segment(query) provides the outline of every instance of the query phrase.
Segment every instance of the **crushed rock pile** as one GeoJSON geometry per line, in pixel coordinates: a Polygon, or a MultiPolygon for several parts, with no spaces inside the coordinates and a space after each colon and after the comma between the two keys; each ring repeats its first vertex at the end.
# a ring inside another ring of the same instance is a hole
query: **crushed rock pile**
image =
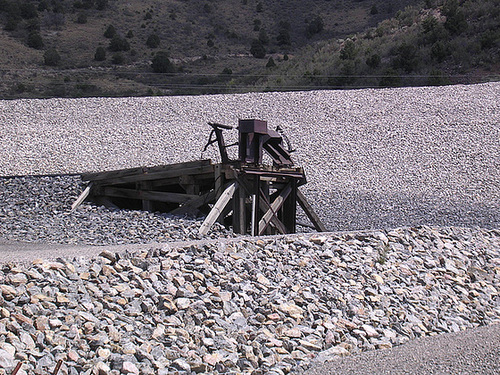
{"type": "Polygon", "coordinates": [[[287,374],[306,367],[313,361],[324,360],[377,348],[388,348],[418,337],[463,330],[500,321],[500,231],[454,228],[434,228],[422,226],[388,231],[316,234],[212,242],[182,247],[171,247],[167,244],[152,246],[149,251],[115,254],[105,249],[98,258],[59,259],[53,262],[40,260],[27,267],[12,264],[3,266],[0,273],[0,374],[9,374],[18,361],[23,363],[21,374],[45,374],[53,370],[58,360],[64,361],[59,374],[190,374],[194,373],[233,374],[287,374]]]}

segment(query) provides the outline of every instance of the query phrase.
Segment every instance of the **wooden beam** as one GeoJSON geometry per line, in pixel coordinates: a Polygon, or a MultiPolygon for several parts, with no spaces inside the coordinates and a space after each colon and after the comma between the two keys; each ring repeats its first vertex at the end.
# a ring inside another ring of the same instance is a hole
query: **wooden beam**
{"type": "Polygon", "coordinates": [[[164,202],[171,203],[183,203],[189,201],[190,199],[197,198],[198,196],[186,194],[165,192],[151,191],[146,191],[130,189],[111,187],[102,187],[102,195],[110,197],[115,197],[132,199],[145,200],[164,202]]]}
{"type": "Polygon", "coordinates": [[[142,175],[151,175],[158,176],[153,178],[154,179],[162,178],[163,174],[169,172],[171,176],[179,176],[190,173],[182,173],[186,170],[195,170],[198,168],[209,167],[213,170],[213,165],[211,164],[211,160],[207,159],[206,160],[202,160],[166,165],[150,167],[140,167],[118,170],[93,173],[86,173],[82,174],[82,180],[87,181],[95,181],[118,180],[125,179],[127,183],[132,178],[142,175]]]}
{"type": "MultiPolygon", "coordinates": [[[[268,210],[272,211],[273,215],[271,217],[271,221],[279,232],[286,235],[287,231],[286,226],[280,221],[277,215],[277,213],[272,207],[269,201],[268,196],[264,194],[261,189],[261,194],[260,207],[262,211],[266,212],[266,210],[268,210]]],[[[269,225],[267,225],[266,228],[269,228],[269,225]]],[[[257,235],[261,235],[264,233],[261,233],[257,235]]]]}
{"type": "Polygon", "coordinates": [[[222,213],[224,209],[227,205],[233,196],[238,186],[239,185],[235,182],[229,186],[219,198],[214,206],[200,227],[199,232],[202,235],[206,235],[212,226],[222,213]]]}
{"type": "Polygon", "coordinates": [[[169,212],[170,214],[175,215],[182,215],[190,213],[196,210],[202,206],[206,204],[210,203],[214,200],[216,196],[216,192],[212,190],[212,191],[206,193],[200,196],[197,196],[187,201],[179,207],[169,212]]]}
{"type": "Polygon", "coordinates": [[[143,172],[130,175],[105,178],[99,178],[90,181],[94,181],[104,185],[114,185],[128,183],[133,183],[137,182],[171,178],[179,177],[189,175],[196,175],[209,173],[213,173],[214,169],[213,165],[206,165],[204,166],[198,166],[180,169],[170,169],[154,171],[148,170],[143,172]]]}
{"type": "Polygon", "coordinates": [[[71,208],[71,212],[75,211],[85,200],[88,196],[92,188],[93,184],[91,183],[90,182],[87,186],[77,199],[72,205],[71,208]]]}
{"type": "Polygon", "coordinates": [[[271,205],[269,209],[262,218],[259,223],[259,235],[262,235],[270,223],[273,216],[275,216],[278,211],[282,206],[284,202],[292,190],[290,182],[281,192],[279,195],[271,205]]]}
{"type": "Polygon", "coordinates": [[[312,207],[308,202],[305,196],[297,188],[297,199],[299,204],[302,208],[307,216],[314,226],[315,229],[320,232],[326,232],[327,230],[326,228],[319,217],[315,212],[312,207]]]}

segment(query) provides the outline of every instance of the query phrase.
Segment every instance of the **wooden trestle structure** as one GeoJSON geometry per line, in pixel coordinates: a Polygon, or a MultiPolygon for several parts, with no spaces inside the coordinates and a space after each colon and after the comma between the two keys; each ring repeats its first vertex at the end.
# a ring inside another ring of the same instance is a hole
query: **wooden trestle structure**
{"type": "Polygon", "coordinates": [[[307,182],[303,168],[293,166],[289,155],[291,151],[284,148],[282,135],[277,132],[267,129],[267,122],[258,120],[239,120],[239,142],[234,145],[225,146],[222,130],[233,129],[229,126],[210,123],[213,129],[206,147],[217,142],[221,155],[222,162],[214,164],[211,160],[201,160],[151,167],[142,167],[103,172],[82,174],[82,179],[90,183],[74,205],[74,209],[85,199],[111,207],[136,209],[165,212],[175,215],[207,216],[200,229],[200,234],[206,234],[216,221],[232,227],[235,233],[255,235],[295,233],[297,224],[296,218],[297,204],[299,204],[317,231],[326,231],[321,221],[298,188],[307,182]],[[230,160],[226,151],[227,147],[239,145],[239,160],[230,160]],[[272,166],[262,164],[263,150],[274,160],[272,166]]]}

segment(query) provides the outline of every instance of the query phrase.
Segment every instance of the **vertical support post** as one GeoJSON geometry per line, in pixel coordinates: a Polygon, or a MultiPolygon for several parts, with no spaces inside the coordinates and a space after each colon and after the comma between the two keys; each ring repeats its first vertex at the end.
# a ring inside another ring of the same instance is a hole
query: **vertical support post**
{"type": "Polygon", "coordinates": [[[297,179],[292,178],[290,182],[291,187],[291,191],[283,205],[282,212],[282,221],[286,228],[289,233],[296,233],[296,221],[297,199],[297,179]]]}
{"type": "Polygon", "coordinates": [[[246,214],[247,216],[246,207],[246,199],[247,195],[245,191],[245,187],[241,185],[247,183],[243,177],[239,183],[233,199],[233,231],[238,234],[246,234],[247,230],[247,225],[246,214]]]}
{"type": "MultiPolygon", "coordinates": [[[[142,210],[151,212],[154,211],[153,206],[153,202],[150,200],[142,199],[142,210]]],[[[148,181],[144,181],[140,183],[138,183],[137,189],[146,191],[151,190],[151,183],[148,181]]]]}
{"type": "MultiPolygon", "coordinates": [[[[222,172],[222,163],[221,165],[220,163],[215,165],[214,171],[215,183],[214,187],[215,195],[215,199],[218,200],[223,193],[224,181],[224,175],[222,172]]],[[[222,224],[224,223],[224,217],[222,214],[216,221],[222,224]]]]}
{"type": "Polygon", "coordinates": [[[251,233],[252,236],[259,236],[259,226],[258,226],[260,219],[260,214],[259,216],[260,208],[260,184],[261,186],[260,176],[256,175],[254,180],[253,189],[252,200],[251,233]]]}

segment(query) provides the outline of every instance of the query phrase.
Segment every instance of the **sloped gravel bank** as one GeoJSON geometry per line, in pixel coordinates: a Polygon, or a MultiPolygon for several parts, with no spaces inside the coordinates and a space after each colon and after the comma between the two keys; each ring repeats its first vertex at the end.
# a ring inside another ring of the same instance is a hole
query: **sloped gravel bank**
{"type": "Polygon", "coordinates": [[[114,254],[105,250],[95,259],[80,258],[71,260],[37,261],[30,267],[4,265],[0,273],[0,374],[8,374],[17,362],[22,362],[25,373],[44,374],[52,370],[59,359],[64,361],[61,374],[167,374],[213,373],[285,374],[308,366],[312,360],[324,360],[378,348],[389,348],[415,338],[490,324],[500,320],[500,231],[420,227],[398,229],[393,231],[303,235],[276,238],[238,239],[225,243],[214,241],[205,244],[171,248],[166,243],[138,253],[114,254]]]}
{"type": "MultiPolygon", "coordinates": [[[[280,126],[284,128],[297,151],[293,156],[296,164],[305,167],[309,183],[303,190],[330,230],[346,230],[390,228],[419,225],[499,227],[500,216],[500,82],[479,85],[340,91],[321,91],[286,93],[261,93],[191,97],[103,98],[0,101],[0,123],[3,129],[0,144],[0,175],[16,175],[94,171],[178,162],[199,159],[210,130],[206,122],[215,121],[236,126],[238,118],[259,118],[268,121],[270,127],[280,126]]],[[[217,153],[212,149],[202,156],[217,159],[217,153]]],[[[237,130],[228,135],[228,142],[233,141],[237,130]]]]}

